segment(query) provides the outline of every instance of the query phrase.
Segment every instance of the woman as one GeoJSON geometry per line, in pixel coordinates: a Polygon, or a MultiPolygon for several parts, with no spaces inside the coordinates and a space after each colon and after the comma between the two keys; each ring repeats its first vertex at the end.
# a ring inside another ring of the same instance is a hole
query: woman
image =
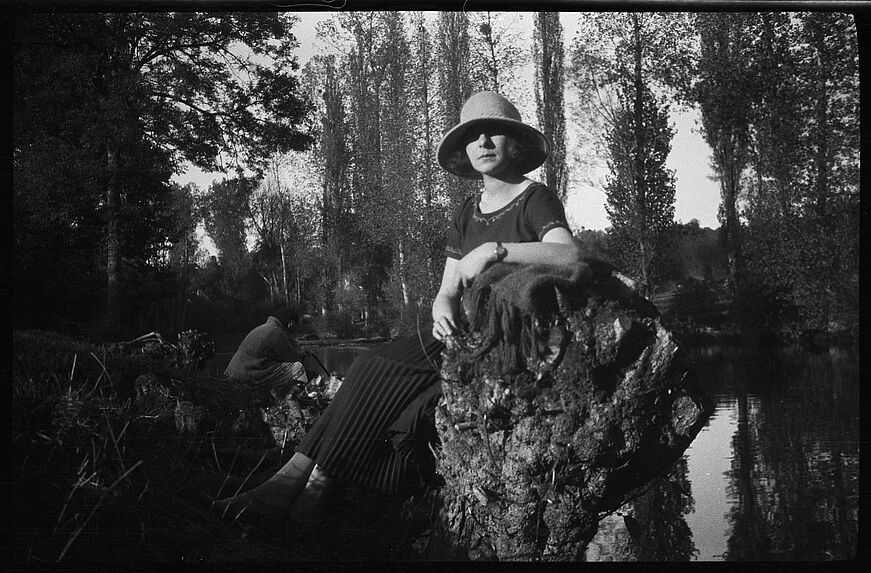
{"type": "Polygon", "coordinates": [[[494,92],[484,91],[470,97],[461,110],[460,123],[445,134],[437,151],[438,162],[446,171],[464,178],[481,179],[483,191],[465,200],[456,213],[449,233],[442,282],[432,308],[433,327],[360,356],[352,365],[339,392],[303,440],[291,460],[263,485],[236,496],[216,502],[215,508],[224,515],[269,518],[288,518],[303,525],[316,519],[319,501],[336,478],[349,480],[389,495],[421,483],[434,462],[425,444],[436,432],[424,413],[436,404],[441,392],[439,370],[444,340],[460,329],[460,295],[482,271],[495,262],[567,264],[580,260],[580,253],[567,224],[562,204],[551,189],[524,176],[541,165],[549,155],[549,142],[541,132],[523,122],[514,104],[494,92]]]}

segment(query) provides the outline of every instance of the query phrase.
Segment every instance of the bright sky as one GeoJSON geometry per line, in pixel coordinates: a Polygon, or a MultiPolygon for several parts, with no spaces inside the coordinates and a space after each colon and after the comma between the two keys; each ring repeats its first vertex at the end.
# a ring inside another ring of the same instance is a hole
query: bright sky
{"type": "MultiPolygon", "coordinates": [[[[679,113],[673,111],[672,118],[676,132],[672,142],[672,150],[666,165],[675,171],[676,187],[675,220],[679,222],[688,222],[692,219],[697,219],[702,227],[718,228],[717,213],[719,202],[719,190],[716,182],[711,179],[710,158],[711,151],[698,132],[695,123],[698,119],[697,111],[679,113]]],[[[609,226],[605,208],[605,194],[600,185],[592,187],[576,183],[570,188],[566,204],[566,210],[570,225],[576,229],[584,228],[602,230],[609,226]]],[[[328,49],[316,37],[316,24],[330,17],[334,12],[300,12],[300,21],[294,29],[300,45],[298,52],[300,67],[304,65],[312,55],[328,49]]],[[[222,179],[224,175],[204,173],[191,166],[185,174],[174,178],[181,183],[193,182],[205,190],[215,179],[222,179]]],[[[564,30],[564,41],[566,52],[570,49],[576,30],[577,13],[565,12],[560,14],[564,30]]],[[[522,37],[531,38],[532,17],[530,13],[518,13],[516,25],[524,30],[522,37]]],[[[517,102],[525,120],[535,125],[535,112],[527,109],[531,102],[517,102]]],[[[580,129],[580,126],[572,124],[567,113],[567,130],[580,129]]],[[[531,75],[531,71],[526,71],[522,74],[531,75]]]]}

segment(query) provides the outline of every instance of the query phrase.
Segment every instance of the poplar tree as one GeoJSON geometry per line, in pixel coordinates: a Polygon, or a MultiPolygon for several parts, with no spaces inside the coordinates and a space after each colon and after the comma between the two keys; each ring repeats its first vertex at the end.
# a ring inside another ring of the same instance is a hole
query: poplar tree
{"type": "Polygon", "coordinates": [[[664,249],[668,233],[674,225],[674,173],[665,167],[673,132],[669,125],[668,106],[659,104],[648,88],[642,84],[631,91],[621,92],[620,99],[624,102],[622,110],[618,111],[614,128],[607,136],[609,156],[608,166],[610,170],[605,189],[607,197],[606,209],[612,228],[609,234],[610,250],[621,266],[640,279],[645,295],[652,295],[659,279],[664,258],[667,254],[664,249]]]}
{"type": "MultiPolygon", "coordinates": [[[[748,22],[748,34],[752,40],[747,68],[753,77],[752,106],[750,118],[751,174],[745,183],[747,200],[743,210],[746,221],[745,259],[753,293],[763,292],[776,301],[758,301],[744,314],[757,315],[756,307],[775,309],[784,305],[796,309],[806,328],[847,330],[856,326],[859,301],[858,264],[859,257],[858,156],[858,50],[855,26],[850,15],[833,13],[759,13],[748,22]]],[[[774,315],[767,322],[786,320],[774,315]]]]}
{"type": "Polygon", "coordinates": [[[720,183],[721,201],[719,215],[729,262],[729,282],[733,301],[737,302],[740,291],[744,266],[738,203],[741,190],[741,177],[750,160],[750,124],[752,80],[746,71],[752,37],[748,30],[750,15],[743,13],[705,13],[697,16],[701,47],[699,66],[699,79],[694,90],[702,115],[702,135],[713,150],[712,167],[720,183]]]}
{"type": "Polygon", "coordinates": [[[798,250],[803,251],[800,282],[795,291],[805,317],[813,328],[858,331],[858,311],[861,298],[859,278],[860,194],[859,48],[854,15],[826,12],[798,13],[802,35],[810,41],[799,43],[797,51],[801,64],[799,76],[807,96],[801,100],[805,106],[802,140],[809,152],[807,171],[803,171],[807,199],[802,213],[805,224],[802,232],[792,235],[800,240],[798,250]]]}
{"type": "Polygon", "coordinates": [[[322,311],[334,311],[334,295],[340,277],[344,275],[349,265],[346,260],[353,255],[350,251],[348,238],[353,232],[354,223],[350,215],[350,191],[347,178],[349,164],[348,131],[343,85],[339,78],[339,72],[335,56],[315,56],[311,64],[318,71],[311,74],[313,83],[320,82],[320,134],[314,158],[315,163],[322,167],[321,218],[321,242],[325,254],[322,266],[322,311]]]}
{"type": "Polygon", "coordinates": [[[368,306],[372,308],[376,306],[391,263],[393,250],[385,233],[390,222],[383,217],[380,208],[384,203],[382,147],[382,93],[385,72],[379,54],[384,45],[383,13],[370,12],[339,13],[340,26],[350,35],[351,46],[347,56],[350,130],[350,209],[360,233],[354,246],[357,254],[357,283],[365,290],[368,306]]]}
{"type": "Polygon", "coordinates": [[[442,128],[446,131],[458,123],[461,108],[473,91],[470,79],[469,24],[466,14],[457,12],[440,12],[438,19],[438,63],[439,93],[442,104],[442,128]]]}
{"type": "Polygon", "coordinates": [[[564,66],[563,33],[557,12],[538,12],[535,17],[535,24],[533,40],[533,55],[535,66],[535,99],[539,126],[552,144],[551,153],[544,165],[545,178],[547,185],[556,191],[561,199],[565,200],[567,190],[566,131],[564,101],[564,66]]]}
{"type": "Polygon", "coordinates": [[[437,175],[440,170],[435,160],[435,151],[440,131],[437,112],[438,99],[438,76],[432,72],[436,65],[435,48],[432,35],[427,28],[424,18],[419,14],[413,17],[412,56],[410,89],[415,133],[419,134],[414,143],[415,152],[414,162],[416,177],[416,191],[419,201],[415,220],[418,224],[418,240],[414,244],[418,262],[425,271],[415,274],[421,303],[429,304],[437,293],[444,256],[443,251],[445,230],[450,216],[439,196],[437,175]]]}
{"type": "Polygon", "coordinates": [[[582,31],[573,47],[572,81],[589,104],[593,117],[592,128],[597,130],[610,172],[606,181],[607,209],[612,226],[608,239],[616,260],[626,272],[639,280],[645,293],[652,294],[656,288],[663,255],[673,226],[674,198],[674,174],[664,167],[673,133],[668,123],[668,106],[662,93],[672,93],[688,79],[684,72],[690,51],[686,38],[689,28],[683,16],[668,14],[592,14],[582,21],[582,31]]]}
{"type": "Polygon", "coordinates": [[[414,295],[410,282],[413,245],[417,238],[415,219],[419,208],[414,183],[415,175],[413,170],[412,151],[415,145],[414,139],[411,102],[408,77],[411,73],[411,53],[402,15],[397,12],[389,12],[384,14],[383,27],[383,46],[379,54],[379,66],[384,72],[384,83],[382,93],[382,157],[384,177],[382,183],[383,196],[374,202],[373,207],[378,210],[378,218],[385,224],[381,234],[391,245],[393,253],[392,260],[393,274],[397,281],[401,292],[401,302],[403,309],[407,309],[414,295]]]}
{"type": "MultiPolygon", "coordinates": [[[[461,109],[466,100],[471,96],[473,90],[470,78],[470,57],[469,22],[465,13],[455,12],[441,12],[438,17],[437,46],[438,59],[437,63],[439,82],[439,98],[441,102],[441,127],[443,134],[459,123],[461,109]]],[[[459,178],[441,171],[441,186],[451,213],[461,201],[479,189],[476,182],[459,178]]]]}

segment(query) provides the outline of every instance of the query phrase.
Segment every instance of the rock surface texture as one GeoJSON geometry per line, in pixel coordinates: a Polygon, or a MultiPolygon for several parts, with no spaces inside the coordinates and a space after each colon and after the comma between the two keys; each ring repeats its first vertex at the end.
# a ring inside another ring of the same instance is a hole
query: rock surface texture
{"type": "Polygon", "coordinates": [[[624,283],[608,264],[592,260],[568,267],[495,265],[479,277],[464,298],[470,333],[448,343],[442,368],[444,397],[435,414],[442,445],[436,469],[444,479],[437,546],[442,558],[511,561],[568,561],[580,559],[604,512],[614,510],[649,480],[668,471],[705,423],[711,408],[693,383],[673,337],[661,326],[656,308],[624,283]]]}

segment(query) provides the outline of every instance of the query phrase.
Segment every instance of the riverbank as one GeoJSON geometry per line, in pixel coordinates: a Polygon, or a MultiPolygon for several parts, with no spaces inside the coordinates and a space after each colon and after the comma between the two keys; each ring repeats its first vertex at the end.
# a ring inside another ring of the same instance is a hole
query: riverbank
{"type": "MultiPolygon", "coordinates": [[[[313,562],[419,560],[414,546],[427,512],[348,488],[340,507],[330,508],[344,518],[303,530],[267,531],[220,518],[210,512],[211,500],[263,482],[288,459],[297,444],[291,434],[279,443],[250,406],[250,391],[234,387],[208,369],[183,369],[160,346],[122,350],[117,346],[100,346],[47,331],[13,331],[12,479],[7,490],[7,559],[20,564],[71,563],[309,561],[313,562]]],[[[319,387],[306,388],[293,412],[307,424],[329,403],[319,387]]],[[[267,416],[288,413],[267,408],[267,416]]]]}
{"type": "Polygon", "coordinates": [[[810,351],[821,350],[831,346],[836,346],[853,349],[858,348],[858,333],[844,330],[840,331],[825,332],[816,330],[806,331],[795,331],[790,329],[772,330],[763,330],[743,329],[733,326],[725,326],[721,328],[683,323],[667,325],[671,331],[680,342],[691,345],[715,343],[734,344],[750,344],[768,346],[780,346],[797,345],[805,348],[810,351]]]}

